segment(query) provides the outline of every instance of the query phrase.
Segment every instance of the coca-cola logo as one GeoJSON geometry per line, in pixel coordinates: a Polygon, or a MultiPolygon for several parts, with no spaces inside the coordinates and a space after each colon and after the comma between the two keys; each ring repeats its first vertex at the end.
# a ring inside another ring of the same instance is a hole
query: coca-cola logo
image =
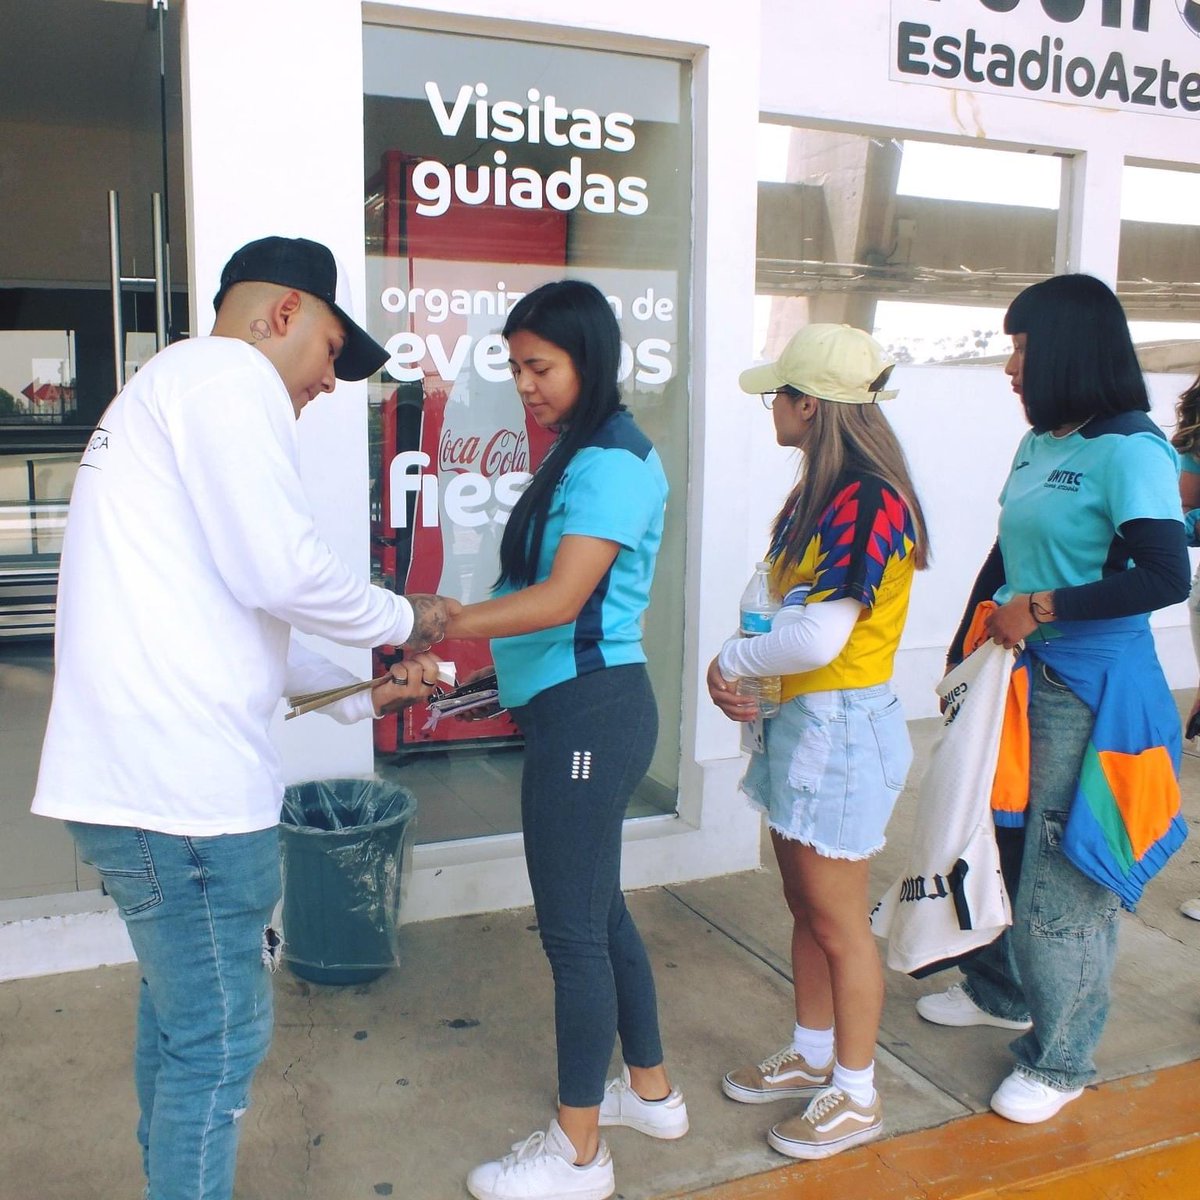
{"type": "Polygon", "coordinates": [[[481,473],[490,477],[516,471],[529,472],[529,454],[526,430],[514,431],[507,429],[498,429],[485,448],[481,465],[481,473]]]}
{"type": "Polygon", "coordinates": [[[479,435],[459,436],[447,427],[442,432],[439,442],[438,465],[440,471],[460,472],[474,470],[488,478],[517,471],[527,472],[529,468],[529,451],[526,431],[501,428],[495,431],[485,444],[479,435]]]}

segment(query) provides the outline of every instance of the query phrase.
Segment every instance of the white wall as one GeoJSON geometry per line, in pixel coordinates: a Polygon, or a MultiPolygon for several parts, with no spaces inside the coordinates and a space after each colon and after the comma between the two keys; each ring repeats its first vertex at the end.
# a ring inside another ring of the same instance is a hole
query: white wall
{"type": "MultiPolygon", "coordinates": [[[[194,324],[197,332],[208,333],[220,270],[234,249],[267,233],[311,237],[330,246],[351,274],[359,313],[364,312],[364,269],[361,49],[359,6],[351,0],[272,0],[247,6],[238,0],[207,0],[184,9],[185,151],[194,324]]],[[[368,569],[366,383],[339,383],[335,392],[307,409],[300,427],[301,468],[324,535],[340,555],[365,575],[368,569]]],[[[367,725],[346,728],[324,720],[307,729],[276,725],[290,778],[366,773],[372,769],[371,732],[367,725]]],[[[359,674],[370,671],[369,653],[321,644],[321,650],[359,674]]]]}

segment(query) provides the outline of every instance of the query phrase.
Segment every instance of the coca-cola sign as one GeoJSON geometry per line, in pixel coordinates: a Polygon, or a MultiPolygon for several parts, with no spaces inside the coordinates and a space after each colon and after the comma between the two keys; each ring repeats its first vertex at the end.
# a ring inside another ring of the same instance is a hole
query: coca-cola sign
{"type": "Polygon", "coordinates": [[[503,474],[529,471],[529,451],[526,431],[500,427],[484,442],[479,435],[458,435],[448,427],[444,429],[439,440],[438,469],[444,472],[476,471],[485,477],[493,478],[503,474]]]}

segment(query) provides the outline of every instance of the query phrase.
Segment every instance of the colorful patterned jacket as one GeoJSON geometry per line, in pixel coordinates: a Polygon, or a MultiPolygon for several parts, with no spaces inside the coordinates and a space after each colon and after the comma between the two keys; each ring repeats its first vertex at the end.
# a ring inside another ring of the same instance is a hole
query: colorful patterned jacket
{"type": "MultiPolygon", "coordinates": [[[[1043,662],[1094,712],[1095,719],[1063,837],[1063,852],[1084,875],[1115,892],[1125,909],[1133,911],[1146,885],[1185,840],[1188,828],[1181,815],[1180,769],[1182,738],[1178,713],[1159,663],[1146,616],[1066,622],[1043,627],[1044,638],[1030,638],[1014,666],[991,801],[997,825],[1015,827],[1023,826],[1029,790],[1029,734],[1027,716],[1030,670],[1043,662]]],[[[978,612],[971,631],[981,628],[983,612],[978,612]]]]}

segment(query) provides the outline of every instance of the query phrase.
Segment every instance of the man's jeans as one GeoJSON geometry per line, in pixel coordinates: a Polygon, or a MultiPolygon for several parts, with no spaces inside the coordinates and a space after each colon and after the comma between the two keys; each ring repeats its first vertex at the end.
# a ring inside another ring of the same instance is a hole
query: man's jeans
{"type": "Polygon", "coordinates": [[[141,1113],[138,1132],[148,1184],[147,1200],[230,1200],[233,1190],[239,1119],[248,1107],[251,1078],[269,1048],[273,1017],[271,981],[277,938],[267,929],[281,892],[277,829],[216,837],[173,836],[139,829],[68,822],[82,859],[96,869],[124,919],[142,972],[134,1074],[141,1113]]]}
{"type": "Polygon", "coordinates": [[[1112,891],[1088,879],[1062,854],[1062,832],[1074,799],[1084,751],[1094,722],[1092,711],[1039,663],[1032,665],[1029,716],[1031,743],[1030,796],[1019,884],[1013,906],[1013,926],[1003,937],[963,965],[966,993],[986,1012],[1012,1019],[1032,1018],[1033,1028],[1011,1044],[1018,1067],[1032,1077],[1061,1090],[1072,1090],[1089,1082],[1095,1074],[1093,1055],[1108,1016],[1110,980],[1116,958],[1118,898],[1112,891]]]}

